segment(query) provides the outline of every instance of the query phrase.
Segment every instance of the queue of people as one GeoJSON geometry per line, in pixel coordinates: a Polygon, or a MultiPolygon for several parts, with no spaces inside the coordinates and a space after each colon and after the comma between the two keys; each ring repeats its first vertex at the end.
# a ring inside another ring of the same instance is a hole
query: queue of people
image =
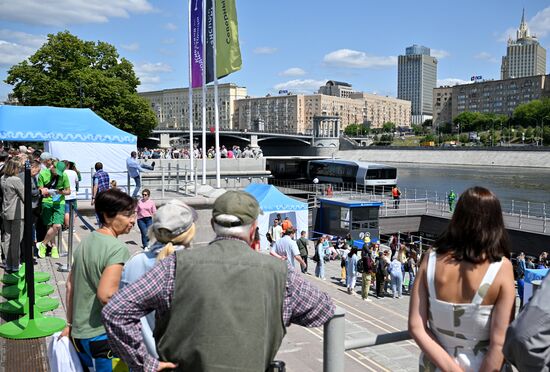
{"type": "MultiPolygon", "coordinates": [[[[161,148],[151,149],[145,147],[138,152],[138,158],[143,159],[190,159],[191,157],[188,147],[182,148],[174,147],[159,149],[161,148]]],[[[242,150],[239,145],[227,146],[223,145],[219,148],[220,158],[227,158],[231,159],[244,158],[263,158],[263,153],[261,147],[253,147],[247,146],[242,150]]],[[[195,145],[191,155],[195,159],[202,159],[203,155],[202,148],[196,145],[195,145]]],[[[212,146],[206,150],[206,159],[215,159],[216,150],[214,146],[212,146]]]]}

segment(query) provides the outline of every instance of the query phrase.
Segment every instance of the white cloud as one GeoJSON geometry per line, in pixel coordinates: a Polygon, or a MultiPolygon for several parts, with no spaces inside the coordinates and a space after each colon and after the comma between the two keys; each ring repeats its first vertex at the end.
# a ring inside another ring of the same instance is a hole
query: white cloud
{"type": "Polygon", "coordinates": [[[174,44],[176,43],[176,39],[174,38],[166,38],[161,41],[162,44],[169,45],[174,44]]]}
{"type": "Polygon", "coordinates": [[[323,85],[325,85],[327,80],[317,80],[309,79],[301,80],[297,79],[295,80],[291,80],[286,82],[280,83],[274,86],[274,90],[278,91],[281,90],[288,90],[293,93],[308,93],[317,92],[319,88],[323,85]]]}
{"type": "Polygon", "coordinates": [[[323,61],[326,65],[339,67],[362,68],[383,68],[397,65],[397,57],[393,56],[382,57],[369,55],[364,52],[347,49],[340,49],[329,53],[324,56],[323,61]]]}
{"type": "Polygon", "coordinates": [[[6,20],[12,22],[19,22],[36,25],[59,26],[64,26],[70,24],[93,23],[105,23],[111,18],[128,18],[131,13],[148,13],[154,10],[153,6],[146,0],[117,0],[113,1],[95,0],[48,0],[46,3],[42,0],[30,0],[20,1],[2,0],[0,3],[1,8],[0,15],[0,19],[6,20]]]}
{"type": "Polygon", "coordinates": [[[156,62],[158,63],[145,63],[138,66],[136,66],[136,71],[145,72],[143,73],[164,72],[171,72],[173,68],[169,65],[165,63],[161,62],[156,62]]]}
{"type": "Polygon", "coordinates": [[[22,32],[4,29],[0,29],[0,66],[10,66],[18,63],[26,59],[36,51],[46,41],[46,37],[41,35],[35,35],[22,32]]]}
{"type": "Polygon", "coordinates": [[[164,62],[150,63],[149,62],[138,65],[136,65],[135,70],[136,74],[139,78],[141,85],[139,90],[142,91],[152,90],[155,89],[155,84],[159,84],[162,80],[158,73],[167,73],[172,71],[172,67],[164,62]]]}
{"type": "Polygon", "coordinates": [[[450,53],[444,50],[435,49],[431,49],[431,56],[438,58],[438,59],[442,59],[449,56],[450,54],[450,53]]]}
{"type": "Polygon", "coordinates": [[[122,44],[121,47],[126,50],[131,51],[135,51],[139,50],[140,46],[139,43],[135,42],[128,44],[122,44]]]}
{"type": "Polygon", "coordinates": [[[492,56],[490,53],[486,52],[481,52],[477,54],[473,57],[476,59],[487,61],[494,63],[498,63],[498,59],[492,56]]]}
{"type": "Polygon", "coordinates": [[[165,29],[172,31],[176,31],[178,28],[178,26],[173,23],[168,23],[164,25],[165,29]]]}
{"type": "Polygon", "coordinates": [[[264,46],[265,47],[258,47],[253,50],[253,53],[256,54],[273,54],[277,52],[277,48],[264,46]]]}
{"type": "Polygon", "coordinates": [[[291,77],[302,76],[306,74],[306,72],[302,69],[298,67],[293,67],[279,73],[279,76],[284,76],[291,77]]]}
{"type": "Polygon", "coordinates": [[[473,82],[457,78],[446,78],[444,79],[438,79],[437,81],[437,85],[438,87],[445,86],[452,86],[456,85],[469,84],[473,82]]]}

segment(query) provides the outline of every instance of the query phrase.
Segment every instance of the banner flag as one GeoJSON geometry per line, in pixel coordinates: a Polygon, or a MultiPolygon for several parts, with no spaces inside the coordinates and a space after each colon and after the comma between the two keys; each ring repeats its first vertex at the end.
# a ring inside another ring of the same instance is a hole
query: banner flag
{"type": "Polygon", "coordinates": [[[241,69],[242,63],[241,55],[238,37],[238,25],[235,0],[206,0],[206,10],[207,8],[206,25],[206,84],[214,81],[213,65],[214,29],[213,20],[214,22],[212,2],[216,1],[215,8],[216,14],[215,18],[216,26],[216,47],[217,59],[216,70],[217,78],[221,78],[241,69]]]}
{"type": "Polygon", "coordinates": [[[191,54],[192,56],[190,69],[191,67],[192,88],[202,87],[202,70],[204,65],[203,54],[203,43],[202,30],[203,14],[202,4],[203,0],[192,0],[190,12],[190,36],[191,54]]]}

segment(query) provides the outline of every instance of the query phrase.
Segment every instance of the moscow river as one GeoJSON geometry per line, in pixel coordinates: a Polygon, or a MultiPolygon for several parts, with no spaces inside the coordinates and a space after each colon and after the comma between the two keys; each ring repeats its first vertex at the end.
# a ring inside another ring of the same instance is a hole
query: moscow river
{"type": "Polygon", "coordinates": [[[436,191],[443,194],[451,189],[459,194],[466,189],[472,186],[482,186],[491,190],[500,198],[509,200],[541,202],[550,204],[550,169],[510,167],[512,168],[494,167],[450,166],[418,164],[386,163],[386,164],[398,167],[398,186],[402,189],[417,189],[419,194],[425,190],[436,191]]]}

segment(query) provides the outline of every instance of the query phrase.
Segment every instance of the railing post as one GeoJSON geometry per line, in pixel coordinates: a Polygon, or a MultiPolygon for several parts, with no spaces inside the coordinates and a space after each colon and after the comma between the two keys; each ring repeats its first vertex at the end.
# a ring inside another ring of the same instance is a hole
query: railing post
{"type": "Polygon", "coordinates": [[[424,251],[423,250],[423,245],[422,236],[420,236],[419,239],[419,244],[420,252],[424,251]]]}
{"type": "Polygon", "coordinates": [[[344,371],[345,351],[345,311],[337,306],[334,315],[329,321],[324,324],[323,351],[323,372],[339,372],[344,371]]]}
{"type": "Polygon", "coordinates": [[[511,214],[514,214],[514,200],[512,200],[511,203],[511,214]]]}
{"type": "Polygon", "coordinates": [[[127,174],[127,189],[128,195],[131,195],[130,184],[130,176],[128,171],[126,172],[127,174]]]}
{"type": "Polygon", "coordinates": [[[416,201],[417,197],[417,190],[415,187],[414,192],[414,198],[416,201]]]}
{"type": "Polygon", "coordinates": [[[61,253],[62,251],[63,240],[62,239],[62,228],[60,227],[58,231],[57,237],[57,241],[58,253],[61,253]]]}
{"type": "Polygon", "coordinates": [[[527,216],[529,219],[530,215],[530,201],[527,201],[527,216]]]}
{"type": "Polygon", "coordinates": [[[171,163],[168,163],[168,180],[167,184],[168,183],[167,187],[170,189],[171,181],[171,163]]]}
{"type": "MultiPolygon", "coordinates": [[[[91,183],[91,187],[90,189],[93,193],[94,179],[94,173],[95,169],[93,166],[91,169],[90,175],[91,175],[90,179],[91,183]]],[[[93,197],[93,194],[92,195],[93,197]]]]}
{"type": "Polygon", "coordinates": [[[400,231],[398,231],[397,240],[398,246],[401,242],[401,240],[400,231]]]}
{"type": "Polygon", "coordinates": [[[180,174],[180,170],[179,163],[177,163],[176,166],[176,173],[177,171],[176,178],[176,192],[180,192],[179,186],[180,174]]]}
{"type": "Polygon", "coordinates": [[[519,230],[521,230],[522,224],[522,210],[520,210],[519,213],[519,230]]]}
{"type": "Polygon", "coordinates": [[[166,198],[165,197],[165,168],[163,167],[161,167],[161,191],[162,199],[166,198]]]}

